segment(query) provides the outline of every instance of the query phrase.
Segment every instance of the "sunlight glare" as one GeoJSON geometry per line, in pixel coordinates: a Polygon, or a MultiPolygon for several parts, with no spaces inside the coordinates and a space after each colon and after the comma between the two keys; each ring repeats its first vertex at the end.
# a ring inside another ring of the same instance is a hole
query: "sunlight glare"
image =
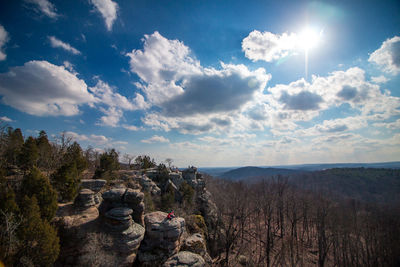
{"type": "Polygon", "coordinates": [[[311,28],[306,28],[300,33],[299,38],[300,45],[304,50],[308,50],[317,46],[320,40],[321,34],[311,28]]]}

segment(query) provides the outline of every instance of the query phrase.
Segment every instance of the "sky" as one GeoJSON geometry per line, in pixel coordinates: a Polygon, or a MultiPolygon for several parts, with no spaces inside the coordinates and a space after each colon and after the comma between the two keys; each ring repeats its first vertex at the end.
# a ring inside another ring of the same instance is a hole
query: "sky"
{"type": "Polygon", "coordinates": [[[149,155],[159,162],[171,157],[175,165],[182,167],[193,165],[202,167],[229,166],[269,166],[290,164],[400,161],[400,4],[399,0],[371,1],[367,0],[319,1],[165,0],[161,1],[85,0],[68,1],[58,0],[0,0],[0,124],[22,129],[25,136],[37,136],[40,130],[45,130],[50,138],[55,140],[62,133],[77,141],[85,148],[89,146],[98,149],[116,148],[121,154],[149,155]]]}

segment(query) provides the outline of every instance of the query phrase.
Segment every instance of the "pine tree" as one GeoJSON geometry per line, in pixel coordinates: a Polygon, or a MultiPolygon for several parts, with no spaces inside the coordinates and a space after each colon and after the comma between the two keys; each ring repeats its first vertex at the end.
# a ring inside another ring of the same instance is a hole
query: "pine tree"
{"type": "Polygon", "coordinates": [[[42,218],[50,221],[54,216],[58,207],[57,200],[57,192],[54,190],[49,181],[35,166],[28,174],[24,176],[21,187],[21,194],[26,194],[29,198],[35,195],[38,201],[42,218]]]}
{"type": "Polygon", "coordinates": [[[67,148],[67,152],[64,158],[66,163],[71,164],[75,163],[78,174],[80,174],[86,169],[88,164],[86,159],[83,153],[83,151],[79,144],[75,142],[67,148]]]}
{"type": "MultiPolygon", "coordinates": [[[[0,171],[0,210],[5,213],[10,213],[17,214],[19,210],[19,209],[15,201],[15,194],[12,188],[7,182],[7,180],[4,175],[4,171],[2,168],[0,171]]],[[[0,215],[0,220],[1,218],[1,213],[0,215]]]]}
{"type": "Polygon", "coordinates": [[[30,136],[25,142],[23,146],[19,155],[19,160],[18,158],[19,165],[24,171],[31,169],[34,165],[35,167],[39,156],[39,152],[36,144],[36,140],[32,137],[30,136]]]}
{"type": "Polygon", "coordinates": [[[49,169],[50,162],[51,158],[51,152],[52,148],[49,142],[46,132],[42,130],[39,134],[38,138],[36,139],[36,143],[38,150],[38,160],[37,164],[39,168],[49,169]]]}
{"type": "Polygon", "coordinates": [[[38,202],[35,196],[29,197],[26,195],[22,201],[23,210],[22,208],[22,213],[24,220],[18,232],[19,239],[21,240],[21,247],[18,256],[32,262],[36,266],[51,266],[56,260],[60,250],[59,239],[56,231],[46,220],[42,220],[38,202]]]}
{"type": "Polygon", "coordinates": [[[22,134],[21,129],[18,128],[14,130],[10,127],[7,130],[7,137],[6,135],[7,142],[5,154],[5,157],[8,164],[12,165],[16,165],[18,162],[18,157],[21,151],[24,141],[22,134]]]}
{"type": "Polygon", "coordinates": [[[61,197],[63,201],[70,201],[74,199],[77,193],[79,186],[80,181],[77,168],[75,162],[71,163],[73,164],[69,163],[65,164],[58,169],[52,176],[52,183],[58,192],[61,197]]]}

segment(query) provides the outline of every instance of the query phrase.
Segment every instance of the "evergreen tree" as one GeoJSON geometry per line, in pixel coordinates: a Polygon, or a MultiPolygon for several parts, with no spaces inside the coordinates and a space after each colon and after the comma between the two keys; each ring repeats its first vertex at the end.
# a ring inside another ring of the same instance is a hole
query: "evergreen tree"
{"type": "Polygon", "coordinates": [[[39,134],[38,138],[36,139],[36,143],[38,150],[38,160],[37,164],[39,168],[49,169],[51,158],[51,152],[52,148],[49,142],[46,132],[42,130],[39,134]]]}
{"type": "Polygon", "coordinates": [[[75,164],[78,172],[78,174],[80,174],[86,169],[88,164],[83,152],[82,148],[80,146],[76,141],[72,145],[68,146],[66,154],[64,158],[65,158],[65,162],[69,164],[75,164]]]}
{"type": "MultiPolygon", "coordinates": [[[[5,172],[2,168],[0,171],[0,210],[5,213],[12,213],[17,214],[19,210],[19,209],[15,201],[15,194],[11,186],[7,183],[7,179],[5,178],[4,173],[5,172]]],[[[0,212],[0,220],[2,215],[0,212]]]]}
{"type": "Polygon", "coordinates": [[[5,157],[8,164],[13,165],[17,165],[18,161],[18,157],[21,151],[24,141],[22,134],[21,129],[18,128],[14,130],[10,127],[7,130],[6,141],[7,145],[6,143],[5,157]]]}
{"type": "Polygon", "coordinates": [[[140,156],[136,157],[135,161],[135,165],[140,169],[145,169],[152,168],[156,167],[156,163],[155,162],[153,158],[152,160],[149,156],[145,155],[140,156]]]}
{"type": "Polygon", "coordinates": [[[35,167],[39,156],[39,152],[34,138],[30,136],[25,142],[23,146],[19,155],[19,160],[18,158],[19,166],[24,170],[28,170],[32,168],[34,165],[35,167]]]}
{"type": "Polygon", "coordinates": [[[56,231],[46,220],[42,220],[38,202],[35,196],[29,197],[26,195],[22,201],[23,210],[22,208],[22,214],[24,219],[22,224],[19,228],[18,235],[22,244],[18,256],[32,262],[36,266],[51,266],[56,260],[60,250],[59,239],[56,231]]]}
{"type": "Polygon", "coordinates": [[[193,202],[194,190],[185,180],[181,185],[179,190],[182,194],[182,200],[189,205],[192,205],[193,202]]]}
{"type": "Polygon", "coordinates": [[[77,193],[79,186],[80,181],[77,168],[75,162],[71,163],[73,164],[69,163],[65,164],[58,169],[52,176],[52,182],[59,194],[64,201],[70,201],[74,199],[77,193]]]}
{"type": "Polygon", "coordinates": [[[111,150],[104,152],[100,157],[100,166],[96,169],[95,174],[95,178],[112,179],[113,173],[114,171],[119,169],[120,167],[119,160],[119,156],[115,149],[111,149],[111,150]]]}
{"type": "Polygon", "coordinates": [[[161,199],[161,209],[166,212],[169,212],[173,207],[175,200],[175,194],[173,186],[170,184],[169,184],[165,192],[162,194],[161,199]]]}
{"type": "Polygon", "coordinates": [[[49,181],[35,166],[28,174],[24,176],[21,187],[21,194],[26,194],[29,198],[35,195],[38,201],[42,218],[47,219],[49,222],[54,216],[58,207],[57,200],[57,192],[54,190],[49,181]]]}

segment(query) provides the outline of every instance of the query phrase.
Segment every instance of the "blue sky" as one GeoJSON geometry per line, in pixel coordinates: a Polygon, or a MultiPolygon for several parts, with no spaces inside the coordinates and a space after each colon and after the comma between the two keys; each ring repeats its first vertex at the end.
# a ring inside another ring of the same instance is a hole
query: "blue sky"
{"type": "Polygon", "coordinates": [[[316,163],[400,161],[400,3],[396,1],[130,1],[92,0],[69,1],[53,0],[25,0],[21,1],[1,1],[0,18],[0,120],[15,128],[20,127],[26,135],[35,135],[43,128],[53,139],[63,131],[85,147],[90,146],[100,149],[115,147],[123,154],[148,154],[159,162],[171,157],[176,165],[219,166],[272,165],[316,163]]]}

